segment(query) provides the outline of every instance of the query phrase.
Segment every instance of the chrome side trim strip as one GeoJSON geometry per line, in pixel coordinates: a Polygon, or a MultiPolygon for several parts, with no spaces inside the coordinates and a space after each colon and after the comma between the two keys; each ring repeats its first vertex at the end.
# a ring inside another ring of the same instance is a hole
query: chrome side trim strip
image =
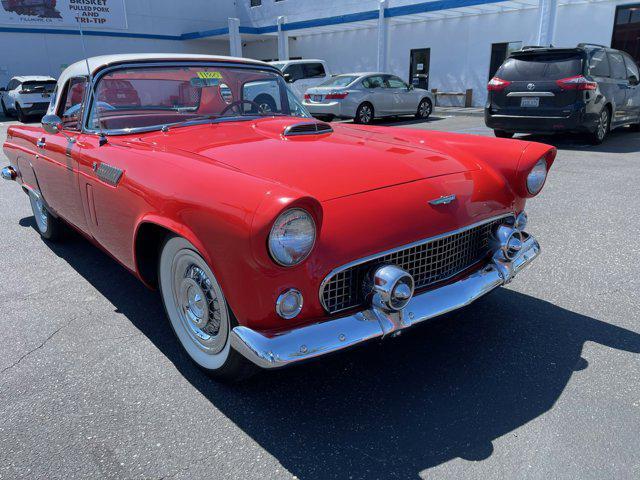
{"type": "Polygon", "coordinates": [[[252,362],[263,368],[278,368],[341,350],[376,338],[380,338],[468,305],[496,288],[509,282],[539,255],[540,247],[537,241],[528,235],[520,253],[510,263],[502,258],[500,252],[482,269],[459,281],[415,296],[403,310],[391,313],[375,308],[370,309],[348,316],[291,330],[272,337],[267,337],[256,331],[244,326],[234,327],[231,333],[231,346],[252,362]]]}
{"type": "Polygon", "coordinates": [[[394,248],[358,259],[336,268],[327,274],[321,283],[319,290],[319,299],[322,306],[328,311],[324,303],[323,293],[326,285],[332,277],[341,272],[348,269],[368,262],[402,250],[422,245],[439,239],[458,234],[485,224],[504,218],[515,217],[514,213],[508,213],[480,221],[453,231],[448,232],[394,248]]]}

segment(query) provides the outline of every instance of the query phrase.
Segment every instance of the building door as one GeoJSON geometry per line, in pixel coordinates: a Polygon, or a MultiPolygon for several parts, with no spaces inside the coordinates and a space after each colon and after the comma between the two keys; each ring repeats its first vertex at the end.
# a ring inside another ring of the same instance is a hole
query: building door
{"type": "Polygon", "coordinates": [[[617,7],[611,46],[616,49],[624,51],[631,55],[636,62],[640,63],[640,4],[620,6],[617,7]]]}
{"type": "Polygon", "coordinates": [[[422,49],[412,49],[410,53],[410,67],[409,82],[416,88],[428,89],[429,83],[430,48],[424,48],[422,49]]]}
{"type": "Polygon", "coordinates": [[[513,52],[522,48],[522,42],[518,41],[519,42],[512,42],[496,43],[492,44],[489,74],[488,79],[493,78],[499,68],[509,55],[513,52]]]}

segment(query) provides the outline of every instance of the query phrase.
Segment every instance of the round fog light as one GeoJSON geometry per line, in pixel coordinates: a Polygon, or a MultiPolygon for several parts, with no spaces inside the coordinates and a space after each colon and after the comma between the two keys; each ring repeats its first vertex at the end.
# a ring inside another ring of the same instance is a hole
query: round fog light
{"type": "Polygon", "coordinates": [[[516,217],[514,226],[517,230],[522,231],[526,228],[528,222],[528,218],[527,214],[523,211],[516,217]]]}
{"type": "Polygon", "coordinates": [[[373,274],[371,292],[373,295],[372,301],[374,306],[380,308],[391,311],[398,311],[403,309],[409,302],[413,296],[414,290],[414,281],[412,276],[406,271],[394,265],[385,265],[378,268],[373,274]]]}
{"type": "Polygon", "coordinates": [[[508,259],[512,259],[519,253],[522,248],[522,237],[520,232],[516,231],[511,234],[503,250],[505,255],[508,259]]]}
{"type": "Polygon", "coordinates": [[[297,289],[289,289],[278,297],[276,304],[276,311],[279,316],[285,319],[291,319],[297,316],[303,308],[303,296],[297,289]]]}

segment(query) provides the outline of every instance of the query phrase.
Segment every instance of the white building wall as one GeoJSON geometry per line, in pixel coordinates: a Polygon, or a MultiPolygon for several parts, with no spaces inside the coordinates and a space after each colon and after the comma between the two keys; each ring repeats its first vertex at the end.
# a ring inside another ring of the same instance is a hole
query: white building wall
{"type": "MultiPolygon", "coordinates": [[[[236,11],[234,2],[230,0],[128,0],[126,4],[128,29],[117,31],[127,33],[179,36],[184,33],[211,29],[226,26],[228,16],[235,16],[236,11]]],[[[0,85],[6,85],[11,76],[40,74],[57,77],[63,67],[84,57],[80,37],[76,35],[65,35],[45,33],[28,33],[0,32],[0,41],[2,45],[2,56],[0,56],[0,85]]],[[[216,39],[185,41],[84,35],[88,56],[115,53],[162,52],[188,52],[195,53],[228,54],[228,41],[216,39]]],[[[5,27],[18,27],[15,25],[1,25],[5,27]]]]}

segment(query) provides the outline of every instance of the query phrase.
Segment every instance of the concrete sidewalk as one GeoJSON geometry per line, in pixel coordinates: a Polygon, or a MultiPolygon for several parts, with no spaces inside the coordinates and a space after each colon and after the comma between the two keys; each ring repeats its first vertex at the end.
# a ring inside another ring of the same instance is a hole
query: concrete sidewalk
{"type": "Polygon", "coordinates": [[[482,117],[484,114],[484,108],[480,107],[457,107],[435,106],[433,112],[435,115],[446,116],[478,116],[482,117]]]}

